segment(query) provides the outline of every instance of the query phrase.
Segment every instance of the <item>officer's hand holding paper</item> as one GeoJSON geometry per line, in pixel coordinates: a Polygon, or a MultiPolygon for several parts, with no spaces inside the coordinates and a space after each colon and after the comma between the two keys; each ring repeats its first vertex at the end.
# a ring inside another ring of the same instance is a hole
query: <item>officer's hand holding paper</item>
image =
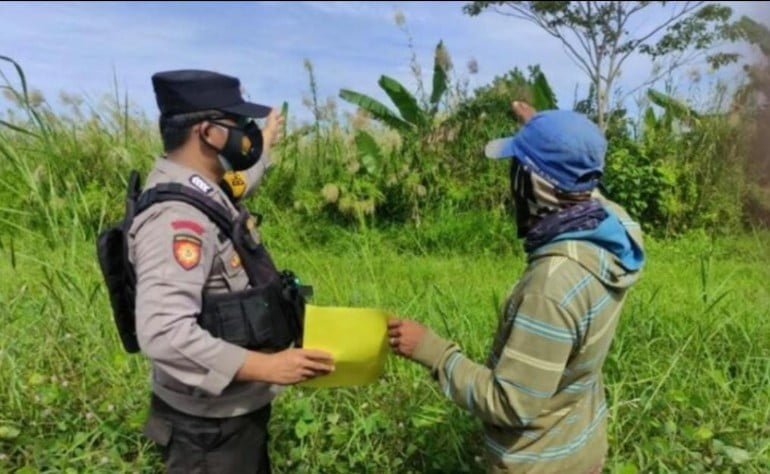
{"type": "Polygon", "coordinates": [[[323,307],[306,305],[303,344],[304,348],[321,350],[331,354],[335,362],[335,369],[332,373],[312,379],[300,385],[309,387],[339,387],[363,385],[373,382],[383,374],[385,361],[388,353],[387,326],[388,315],[384,311],[368,308],[323,307]]]}

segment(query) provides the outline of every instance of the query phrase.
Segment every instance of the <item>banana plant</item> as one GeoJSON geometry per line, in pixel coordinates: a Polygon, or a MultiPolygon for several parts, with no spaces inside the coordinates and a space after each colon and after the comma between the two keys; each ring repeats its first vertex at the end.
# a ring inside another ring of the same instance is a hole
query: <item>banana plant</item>
{"type": "MultiPolygon", "coordinates": [[[[647,93],[648,99],[654,104],[664,109],[666,115],[669,120],[672,118],[688,125],[697,125],[701,118],[700,114],[683,102],[671,96],[650,88],[647,93]]],[[[647,125],[651,125],[653,117],[651,111],[645,113],[645,121],[647,125]]]]}
{"type": "Polygon", "coordinates": [[[432,88],[427,109],[420,107],[417,98],[402,84],[391,77],[384,75],[380,77],[378,83],[396,107],[397,111],[392,110],[381,102],[367,95],[347,89],[340,90],[340,97],[344,100],[359,107],[367,112],[375,119],[403,135],[428,130],[432,125],[441,100],[448,88],[448,77],[446,63],[440,59],[445,56],[443,41],[440,41],[435,50],[432,88]]]}
{"type": "Polygon", "coordinates": [[[556,109],[558,108],[556,96],[551,87],[546,77],[539,67],[532,68],[531,73],[532,100],[532,104],[536,110],[545,110],[556,109]]]}

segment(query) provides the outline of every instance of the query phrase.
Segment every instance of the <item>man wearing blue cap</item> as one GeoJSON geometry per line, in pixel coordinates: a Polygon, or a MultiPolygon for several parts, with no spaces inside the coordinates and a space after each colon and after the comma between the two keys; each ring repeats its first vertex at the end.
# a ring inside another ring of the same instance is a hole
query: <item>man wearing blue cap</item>
{"type": "Polygon", "coordinates": [[[270,146],[276,138],[282,119],[268,107],[243,100],[239,79],[210,71],[182,70],[156,73],[152,80],[160,112],[160,128],[165,154],[157,160],[128,224],[127,253],[135,275],[135,334],[122,334],[152,360],[152,402],[144,433],[161,447],[168,473],[270,473],[267,433],[271,402],[282,387],[309,379],[333,370],[331,358],[324,352],[294,348],[301,337],[302,301],[275,267],[261,240],[253,217],[239,200],[257,185],[266,168],[270,146]],[[239,187],[227,184],[226,173],[241,173],[239,187]],[[267,117],[267,125],[262,131],[254,120],[267,117]]]}
{"type": "Polygon", "coordinates": [[[524,240],[528,266],[505,302],[490,355],[485,365],[477,364],[463,355],[459,347],[413,320],[392,319],[388,325],[393,350],[428,367],[449,398],[483,420],[486,450],[489,473],[600,473],[607,453],[606,425],[607,411],[601,370],[612,341],[620,313],[629,288],[638,280],[644,260],[641,229],[620,207],[604,198],[596,189],[603,171],[606,142],[599,128],[580,113],[554,110],[537,113],[526,104],[513,102],[513,110],[525,124],[515,136],[490,142],[484,152],[492,159],[511,158],[510,179],[519,234],[524,240]]]}

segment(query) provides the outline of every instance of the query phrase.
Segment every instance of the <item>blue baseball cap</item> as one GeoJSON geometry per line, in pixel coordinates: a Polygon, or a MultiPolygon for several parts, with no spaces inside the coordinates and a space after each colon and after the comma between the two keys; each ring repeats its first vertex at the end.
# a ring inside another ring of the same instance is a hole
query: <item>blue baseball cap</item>
{"type": "Polygon", "coordinates": [[[513,158],[552,184],[561,191],[570,192],[583,192],[592,190],[596,187],[603,173],[605,155],[607,148],[607,142],[600,128],[584,115],[576,112],[563,110],[550,110],[537,113],[514,136],[490,141],[485,148],[485,153],[488,158],[499,159],[513,158]]]}

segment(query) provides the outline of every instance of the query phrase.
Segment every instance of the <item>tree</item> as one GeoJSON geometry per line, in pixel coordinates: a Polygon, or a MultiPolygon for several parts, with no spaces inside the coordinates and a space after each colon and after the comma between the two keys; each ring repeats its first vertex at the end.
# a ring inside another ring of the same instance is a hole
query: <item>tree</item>
{"type": "Polygon", "coordinates": [[[736,24],[742,33],[747,42],[758,48],[760,54],[755,64],[745,66],[750,81],[740,94],[744,100],[749,99],[756,103],[761,103],[770,99],[770,30],[766,25],[757,22],[747,17],[742,17],[736,24]]]}
{"type": "Polygon", "coordinates": [[[611,96],[614,92],[624,64],[632,54],[637,53],[656,59],[666,58],[670,61],[645,82],[627,93],[625,97],[676,69],[703,57],[715,68],[737,61],[738,55],[733,53],[715,52],[713,47],[727,40],[737,40],[741,33],[730,21],[733,12],[729,7],[704,2],[628,1],[473,1],[462,8],[467,15],[476,16],[489,9],[503,15],[531,22],[561,42],[568,55],[588,78],[594,92],[592,99],[597,121],[603,130],[607,128],[609,114],[613,107],[611,96]],[[656,7],[661,7],[667,14],[653,22],[648,15],[656,7]],[[642,21],[645,27],[637,27],[642,21]]]}
{"type": "Polygon", "coordinates": [[[749,179],[749,190],[744,209],[751,221],[770,226],[770,134],[766,133],[767,124],[770,123],[770,66],[770,27],[743,16],[738,24],[747,41],[759,50],[754,62],[745,66],[750,81],[736,93],[734,107],[749,116],[748,127],[751,139],[747,159],[747,175],[749,179]]]}

